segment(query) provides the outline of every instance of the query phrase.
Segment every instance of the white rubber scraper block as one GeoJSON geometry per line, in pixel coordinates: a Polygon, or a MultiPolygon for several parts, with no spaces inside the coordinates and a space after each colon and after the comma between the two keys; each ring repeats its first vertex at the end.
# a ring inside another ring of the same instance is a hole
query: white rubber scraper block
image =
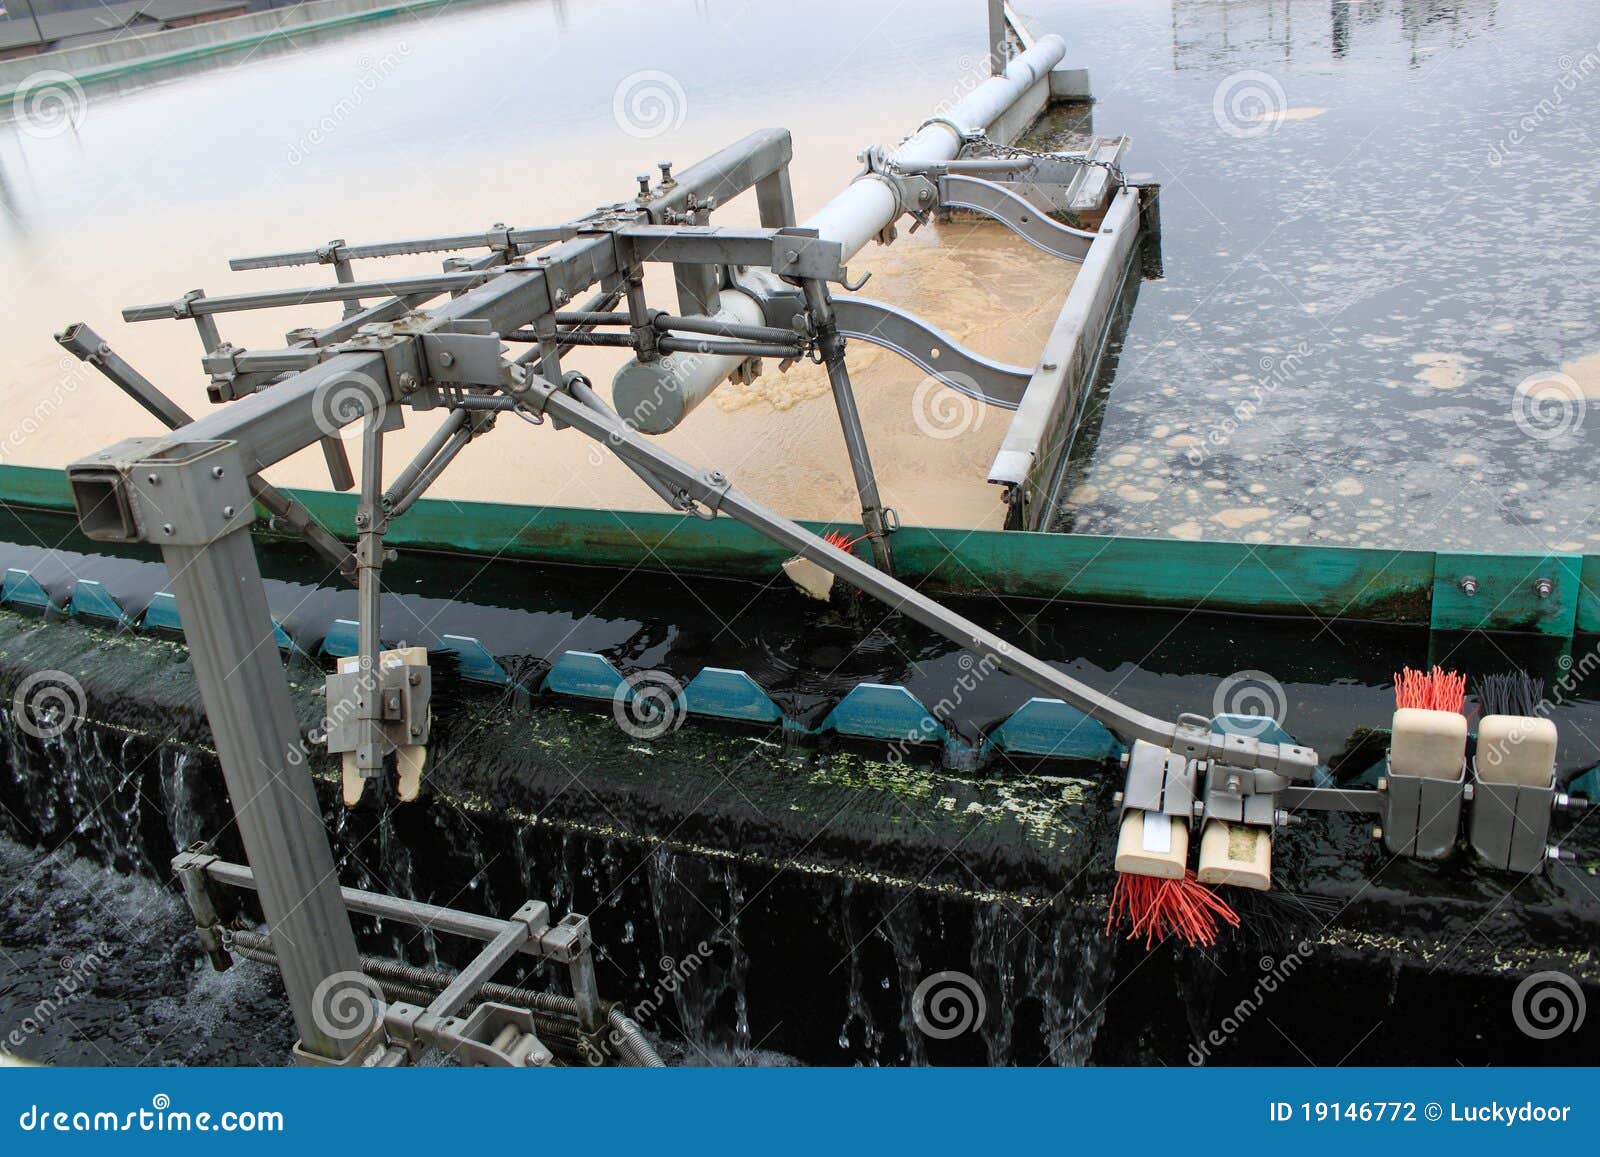
{"type": "Polygon", "coordinates": [[[1131,809],[1125,813],[1121,822],[1115,865],[1117,872],[1169,879],[1181,879],[1186,871],[1189,842],[1188,825],[1181,819],[1160,813],[1131,809]]]}
{"type": "Polygon", "coordinates": [[[1389,765],[1393,774],[1430,778],[1455,779],[1461,774],[1467,737],[1467,721],[1460,713],[1417,708],[1401,708],[1394,712],[1389,765]]]}
{"type": "Polygon", "coordinates": [[[1201,883],[1231,885],[1265,891],[1270,889],[1272,841],[1271,833],[1265,828],[1213,820],[1207,822],[1203,830],[1199,855],[1197,878],[1201,883]]]}
{"type": "Polygon", "coordinates": [[[829,601],[835,579],[833,574],[816,563],[801,556],[794,556],[782,564],[782,569],[800,591],[809,597],[821,601],[829,601]]]}
{"type": "Polygon", "coordinates": [[[1557,727],[1546,718],[1490,715],[1480,721],[1474,765],[1478,776],[1483,782],[1549,787],[1553,777],[1557,746],[1557,727]]]}

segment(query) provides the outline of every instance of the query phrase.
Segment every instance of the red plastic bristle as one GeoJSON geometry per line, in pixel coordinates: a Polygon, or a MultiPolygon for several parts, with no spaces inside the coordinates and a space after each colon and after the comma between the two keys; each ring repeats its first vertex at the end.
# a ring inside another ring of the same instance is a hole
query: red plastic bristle
{"type": "Polygon", "coordinates": [[[1429,673],[1407,667],[1395,676],[1396,708],[1415,708],[1462,713],[1465,701],[1466,676],[1434,666],[1429,673]]]}
{"type": "Polygon", "coordinates": [[[1215,944],[1220,922],[1237,928],[1241,921],[1234,909],[1209,888],[1199,883],[1194,870],[1187,870],[1183,879],[1168,879],[1120,872],[1113,891],[1106,929],[1109,936],[1123,919],[1130,923],[1129,939],[1143,938],[1148,950],[1171,935],[1179,936],[1190,946],[1215,944]]]}
{"type": "Polygon", "coordinates": [[[856,540],[852,539],[843,532],[838,530],[828,530],[823,537],[828,544],[842,550],[850,550],[856,540]]]}

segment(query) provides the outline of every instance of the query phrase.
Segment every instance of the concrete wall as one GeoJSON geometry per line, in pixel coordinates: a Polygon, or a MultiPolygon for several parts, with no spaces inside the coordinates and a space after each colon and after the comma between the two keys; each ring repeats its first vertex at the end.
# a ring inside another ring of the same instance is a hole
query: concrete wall
{"type": "Polygon", "coordinates": [[[106,42],[0,62],[0,104],[5,103],[28,77],[45,70],[64,72],[86,83],[247,47],[286,32],[299,32],[386,17],[401,12],[437,6],[449,0],[313,0],[304,4],[106,42]]]}

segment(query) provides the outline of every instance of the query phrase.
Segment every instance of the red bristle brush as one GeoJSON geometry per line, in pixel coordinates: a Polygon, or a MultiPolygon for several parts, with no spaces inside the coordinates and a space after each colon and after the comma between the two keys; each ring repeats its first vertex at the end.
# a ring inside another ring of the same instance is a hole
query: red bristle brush
{"type": "Polygon", "coordinates": [[[825,542],[841,550],[848,551],[865,536],[859,536],[853,539],[840,530],[828,530],[823,537],[825,542]]]}
{"type": "Polygon", "coordinates": [[[1179,936],[1191,947],[1202,944],[1211,945],[1216,942],[1220,922],[1237,928],[1241,919],[1234,909],[1211,889],[1198,882],[1194,870],[1186,870],[1183,879],[1161,878],[1131,873],[1119,873],[1113,891],[1106,929],[1108,936],[1124,917],[1131,925],[1128,939],[1144,938],[1148,950],[1171,935],[1179,936]]]}
{"type": "Polygon", "coordinates": [[[1407,667],[1395,676],[1396,708],[1412,708],[1463,713],[1466,688],[1466,676],[1452,671],[1448,672],[1435,665],[1429,673],[1407,667]]]}

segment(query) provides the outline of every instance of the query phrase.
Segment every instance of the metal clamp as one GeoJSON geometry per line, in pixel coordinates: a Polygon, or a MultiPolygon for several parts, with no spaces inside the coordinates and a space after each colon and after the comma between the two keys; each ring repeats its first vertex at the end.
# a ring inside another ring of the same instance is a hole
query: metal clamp
{"type": "Polygon", "coordinates": [[[1378,784],[1382,802],[1381,825],[1377,833],[1389,852],[1420,859],[1437,860],[1448,857],[1454,850],[1459,836],[1461,812],[1466,793],[1466,767],[1464,761],[1461,772],[1453,779],[1386,774],[1378,784]]]}

